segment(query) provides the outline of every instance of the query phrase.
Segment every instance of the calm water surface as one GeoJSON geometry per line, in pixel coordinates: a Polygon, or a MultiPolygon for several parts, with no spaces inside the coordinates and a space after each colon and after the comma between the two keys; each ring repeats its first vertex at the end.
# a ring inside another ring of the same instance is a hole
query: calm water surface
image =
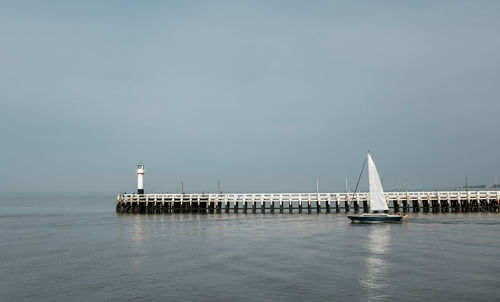
{"type": "Polygon", "coordinates": [[[326,301],[383,301],[399,299],[413,301],[429,300],[438,301],[498,301],[500,274],[500,214],[410,214],[409,222],[400,224],[352,225],[343,214],[308,214],[134,215],[119,215],[114,212],[114,195],[45,194],[41,195],[9,194],[0,198],[0,294],[2,301],[78,301],[101,300],[140,301],[326,301]]]}

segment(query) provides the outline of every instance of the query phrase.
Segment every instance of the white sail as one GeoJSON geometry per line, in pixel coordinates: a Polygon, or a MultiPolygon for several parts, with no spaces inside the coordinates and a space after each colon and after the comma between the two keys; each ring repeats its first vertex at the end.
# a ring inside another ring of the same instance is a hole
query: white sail
{"type": "Polygon", "coordinates": [[[389,210],[386,201],[383,189],[380,178],[375,165],[369,153],[368,153],[367,157],[368,161],[369,188],[370,200],[370,205],[371,211],[384,211],[389,210]]]}

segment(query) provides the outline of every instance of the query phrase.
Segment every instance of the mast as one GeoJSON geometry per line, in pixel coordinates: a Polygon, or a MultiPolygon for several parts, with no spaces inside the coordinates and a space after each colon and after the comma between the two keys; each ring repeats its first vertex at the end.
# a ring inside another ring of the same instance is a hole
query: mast
{"type": "Polygon", "coordinates": [[[404,179],[405,181],[405,190],[408,195],[407,183],[407,179],[406,175],[404,179]]]}

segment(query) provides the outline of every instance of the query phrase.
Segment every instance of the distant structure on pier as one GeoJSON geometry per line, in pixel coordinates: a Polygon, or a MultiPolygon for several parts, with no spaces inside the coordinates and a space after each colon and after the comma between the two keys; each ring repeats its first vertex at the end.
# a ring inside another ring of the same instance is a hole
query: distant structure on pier
{"type": "Polygon", "coordinates": [[[144,168],[144,164],[140,163],[139,163],[137,167],[138,186],[137,191],[138,194],[144,194],[144,172],[145,172],[144,168]]]}

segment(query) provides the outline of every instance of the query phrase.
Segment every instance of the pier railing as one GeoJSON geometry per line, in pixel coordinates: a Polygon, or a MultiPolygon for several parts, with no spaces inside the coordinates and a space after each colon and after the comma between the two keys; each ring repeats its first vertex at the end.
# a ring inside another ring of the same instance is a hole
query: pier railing
{"type": "MultiPolygon", "coordinates": [[[[369,194],[365,192],[358,193],[245,193],[211,194],[130,194],[122,193],[117,195],[117,212],[170,213],[196,212],[201,213],[229,213],[231,210],[237,214],[240,210],[244,213],[250,212],[254,213],[258,211],[263,213],[279,211],[281,213],[287,211],[291,213],[305,210],[309,213],[314,212],[339,213],[352,211],[357,212],[369,210],[369,194]]],[[[412,212],[453,212],[486,211],[497,212],[500,205],[500,191],[431,191],[427,192],[385,192],[387,204],[393,211],[412,212]]]]}

